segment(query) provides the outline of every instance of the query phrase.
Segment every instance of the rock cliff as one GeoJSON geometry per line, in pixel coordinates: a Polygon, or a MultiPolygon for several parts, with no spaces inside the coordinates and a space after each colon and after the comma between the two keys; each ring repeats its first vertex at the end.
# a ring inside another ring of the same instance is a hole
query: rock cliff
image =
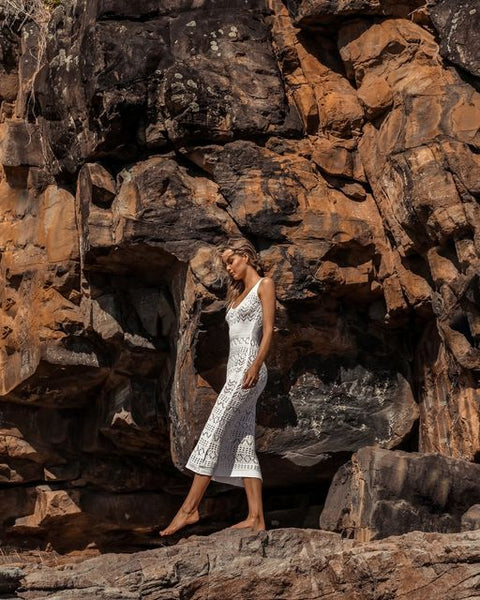
{"type": "MultiPolygon", "coordinates": [[[[182,470],[223,381],[227,356],[222,280],[213,263],[217,245],[238,234],[253,240],[278,291],[275,343],[269,358],[269,383],[259,402],[257,440],[265,481],[269,526],[316,526],[330,483],[339,468],[322,523],[334,530],[398,533],[385,515],[398,514],[406,497],[413,517],[401,532],[420,526],[435,531],[460,531],[462,514],[479,502],[478,486],[467,487],[480,459],[480,270],[480,106],[478,56],[464,47],[465,35],[478,43],[473,23],[478,16],[472,1],[372,0],[159,0],[66,0],[50,4],[46,18],[12,14],[10,2],[0,2],[2,33],[0,41],[0,322],[0,538],[10,545],[52,546],[62,552],[94,544],[103,549],[129,549],[153,543],[155,530],[169,518],[190,481],[182,470]],[[417,469],[428,469],[430,453],[442,476],[458,493],[437,506],[444,518],[419,518],[418,504],[435,502],[435,493],[422,496],[417,469]],[[395,505],[390,512],[375,509],[384,502],[380,487],[395,505]],[[352,520],[331,513],[338,498],[352,520]],[[391,472],[408,468],[400,486],[391,472]],[[452,26],[453,21],[472,24],[472,31],[452,26]],[[369,490],[358,483],[369,472],[369,490]],[[366,506],[349,505],[352,494],[366,506]]],[[[194,532],[209,532],[229,523],[243,507],[242,495],[214,485],[203,509],[208,521],[194,532]]]]}

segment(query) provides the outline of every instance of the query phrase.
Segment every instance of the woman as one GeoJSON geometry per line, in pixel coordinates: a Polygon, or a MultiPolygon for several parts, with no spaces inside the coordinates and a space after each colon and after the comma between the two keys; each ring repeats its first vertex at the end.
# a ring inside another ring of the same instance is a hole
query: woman
{"type": "Polygon", "coordinates": [[[262,477],[255,449],[255,417],[256,401],[266,385],[267,371],[264,362],[272,340],[275,308],[275,291],[272,279],[260,276],[261,270],[258,256],[252,244],[245,240],[235,240],[228,244],[221,254],[223,264],[229,276],[226,319],[229,326],[230,347],[226,382],[220,393],[198,441],[186,465],[195,475],[189,492],[181,507],[167,528],[160,532],[161,536],[171,535],[186,525],[196,523],[199,519],[198,507],[211,479],[244,487],[246,492],[248,505],[248,516],[232,528],[251,528],[255,530],[265,530],[262,500],[262,477]]]}

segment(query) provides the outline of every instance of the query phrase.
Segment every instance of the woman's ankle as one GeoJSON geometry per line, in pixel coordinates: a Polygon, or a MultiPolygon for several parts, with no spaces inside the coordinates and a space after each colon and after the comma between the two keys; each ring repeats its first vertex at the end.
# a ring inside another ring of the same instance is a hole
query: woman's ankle
{"type": "Polygon", "coordinates": [[[247,517],[247,520],[259,521],[263,521],[263,515],[262,515],[259,513],[249,513],[247,517]]]}
{"type": "Polygon", "coordinates": [[[190,515],[194,514],[197,511],[198,507],[194,505],[183,505],[182,504],[181,509],[185,514],[190,515]]]}

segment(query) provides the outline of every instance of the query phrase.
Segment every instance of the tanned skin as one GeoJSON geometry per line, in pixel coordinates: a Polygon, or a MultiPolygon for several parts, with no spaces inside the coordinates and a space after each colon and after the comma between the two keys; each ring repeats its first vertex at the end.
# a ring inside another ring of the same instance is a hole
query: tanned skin
{"type": "MultiPolygon", "coordinates": [[[[263,321],[263,334],[257,355],[253,363],[245,373],[242,385],[243,390],[254,387],[258,381],[260,368],[265,360],[272,342],[275,310],[275,291],[273,279],[264,277],[258,288],[258,295],[262,305],[263,321]]],[[[190,490],[181,507],[168,526],[160,532],[160,536],[170,536],[186,526],[196,523],[200,519],[198,508],[200,503],[211,480],[211,476],[195,474],[190,490]]],[[[235,301],[233,308],[239,305],[253,287],[262,278],[249,262],[248,256],[227,249],[222,255],[222,260],[229,275],[235,280],[241,280],[244,285],[244,291],[235,301]]],[[[262,498],[262,481],[258,478],[244,477],[243,481],[247,498],[248,508],[248,515],[244,520],[231,527],[234,529],[250,528],[256,531],[265,530],[265,523],[262,498]]]]}

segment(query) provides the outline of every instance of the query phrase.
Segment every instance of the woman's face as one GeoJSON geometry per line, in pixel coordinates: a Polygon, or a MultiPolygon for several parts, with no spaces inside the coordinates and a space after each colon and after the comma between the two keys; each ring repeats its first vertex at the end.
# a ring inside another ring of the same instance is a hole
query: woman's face
{"type": "Polygon", "coordinates": [[[222,257],[223,262],[226,269],[229,275],[235,280],[242,279],[245,272],[247,268],[247,258],[245,255],[237,254],[234,250],[228,249],[223,252],[222,257]]]}

